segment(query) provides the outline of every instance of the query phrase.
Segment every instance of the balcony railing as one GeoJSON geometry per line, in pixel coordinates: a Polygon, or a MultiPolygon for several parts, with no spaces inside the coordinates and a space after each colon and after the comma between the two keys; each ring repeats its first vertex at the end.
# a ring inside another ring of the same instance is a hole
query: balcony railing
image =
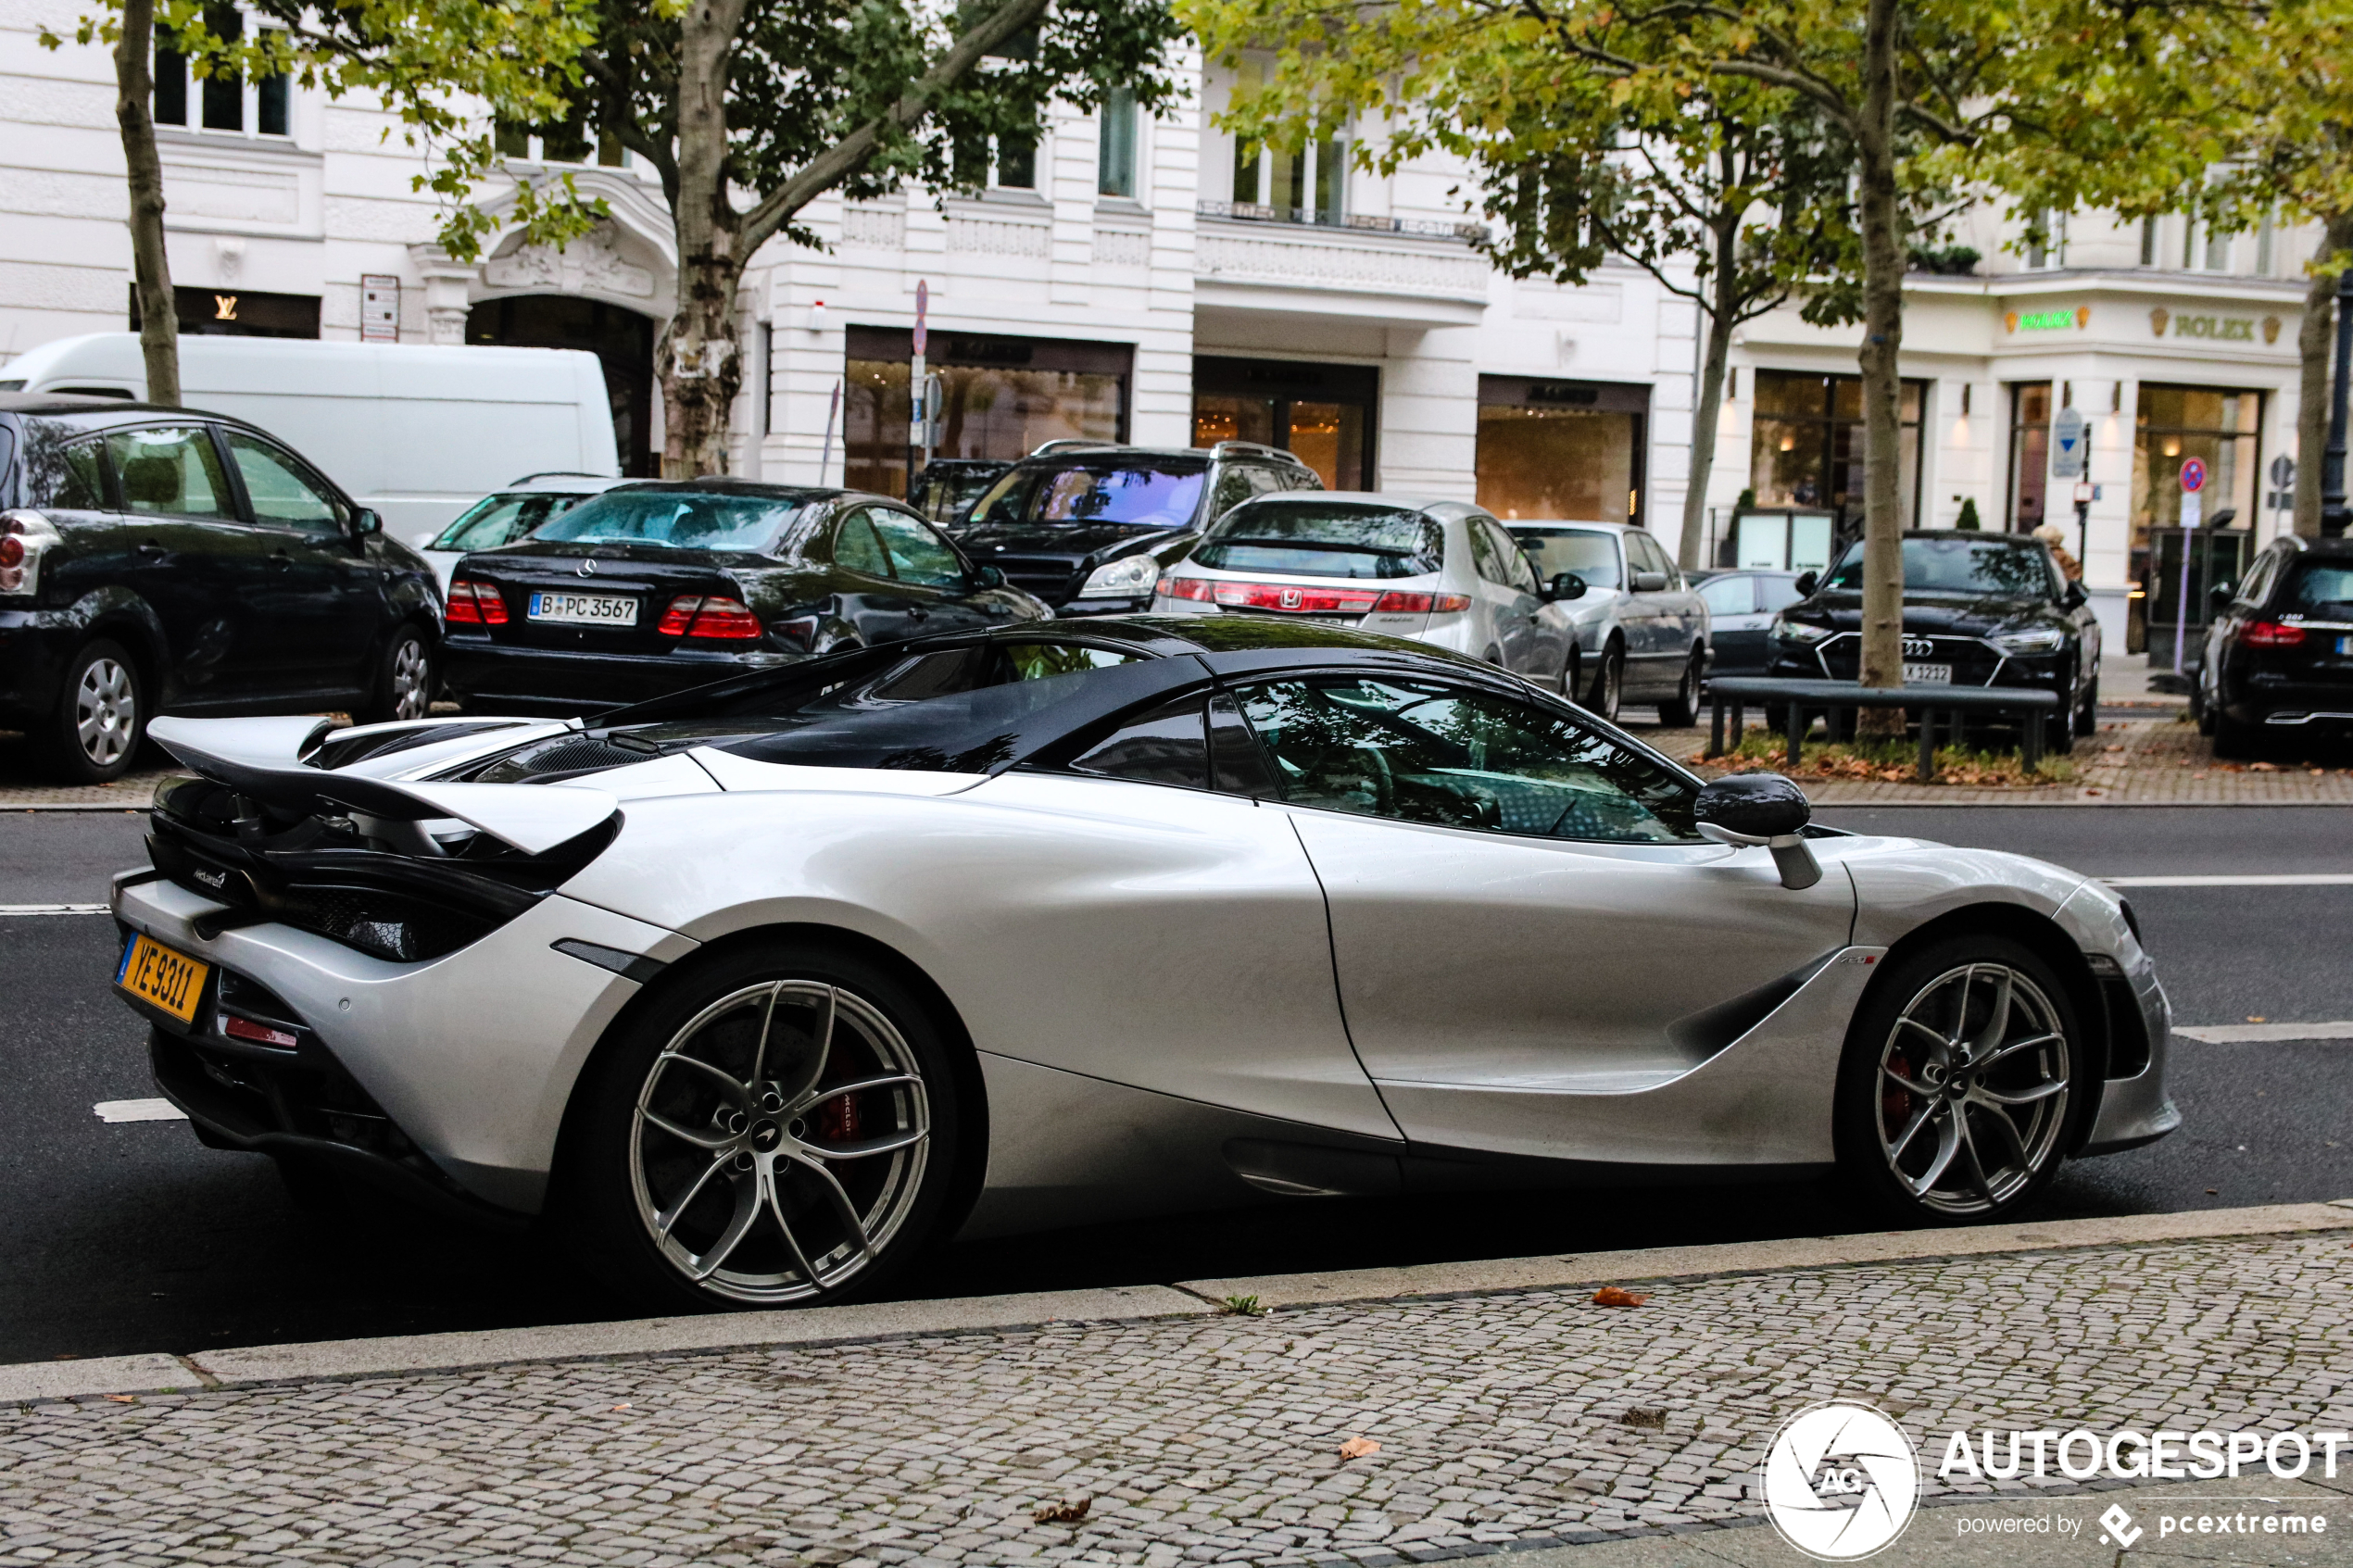
{"type": "Polygon", "coordinates": [[[1401,234],[1476,244],[1487,237],[1484,226],[1478,223],[1414,220],[1362,215],[1340,216],[1310,208],[1285,207],[1264,204],[1198,200],[1197,212],[1200,216],[1321,228],[1361,232],[1401,234]]]}

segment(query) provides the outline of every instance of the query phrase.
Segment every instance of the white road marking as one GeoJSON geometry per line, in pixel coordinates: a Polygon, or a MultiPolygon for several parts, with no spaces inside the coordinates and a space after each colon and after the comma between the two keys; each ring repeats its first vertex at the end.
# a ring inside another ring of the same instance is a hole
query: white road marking
{"type": "Polygon", "coordinates": [[[186,1120],[186,1113],[162,1098],[98,1102],[93,1106],[94,1112],[103,1121],[111,1123],[186,1120]]]}
{"type": "Polygon", "coordinates": [[[88,915],[107,913],[109,907],[105,904],[82,904],[53,903],[46,904],[0,905],[0,917],[18,916],[88,915]]]}
{"type": "Polygon", "coordinates": [[[2353,885],[2353,873],[2287,873],[2280,874],[2179,875],[2122,876],[2099,879],[2107,885],[2122,888],[2149,887],[2259,886],[2353,885]]]}
{"type": "Polygon", "coordinates": [[[2313,1022],[2276,1022],[2174,1027],[2171,1033],[2207,1043],[2251,1043],[2286,1041],[2353,1039],[2353,1020],[2313,1022]]]}

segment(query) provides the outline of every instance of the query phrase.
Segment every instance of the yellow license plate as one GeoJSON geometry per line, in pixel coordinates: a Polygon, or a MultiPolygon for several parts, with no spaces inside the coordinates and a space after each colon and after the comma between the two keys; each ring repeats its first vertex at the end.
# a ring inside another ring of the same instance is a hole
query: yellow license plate
{"type": "Polygon", "coordinates": [[[132,995],[159,1008],[184,1022],[192,1022],[210,966],[175,951],[144,935],[135,935],[125,951],[117,977],[117,984],[132,995]]]}

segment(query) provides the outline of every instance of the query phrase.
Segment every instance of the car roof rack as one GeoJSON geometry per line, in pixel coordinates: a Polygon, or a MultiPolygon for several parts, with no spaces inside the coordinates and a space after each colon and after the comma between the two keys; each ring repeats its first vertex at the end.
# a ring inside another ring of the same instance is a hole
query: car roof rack
{"type": "Polygon", "coordinates": [[[1060,438],[1043,443],[1028,455],[1036,457],[1066,450],[1116,448],[1121,444],[1088,438],[1060,438]]]}
{"type": "Polygon", "coordinates": [[[1293,453],[1264,444],[1235,440],[1217,442],[1211,449],[1213,457],[1219,458],[1240,456],[1272,458],[1293,463],[1301,462],[1293,453]]]}
{"type": "Polygon", "coordinates": [[[513,484],[522,484],[536,480],[559,477],[577,477],[598,479],[616,478],[616,476],[593,473],[585,470],[538,470],[521,476],[509,483],[513,484]]]}

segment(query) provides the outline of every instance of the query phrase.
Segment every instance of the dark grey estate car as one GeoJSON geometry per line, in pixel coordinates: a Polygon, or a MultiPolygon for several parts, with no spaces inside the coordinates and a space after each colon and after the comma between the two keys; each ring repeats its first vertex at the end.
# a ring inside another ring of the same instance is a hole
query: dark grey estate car
{"type": "Polygon", "coordinates": [[[409,545],[383,535],[380,521],[267,432],[228,417],[103,398],[47,394],[0,394],[0,726],[25,730],[52,774],[73,783],[105,782],[127,771],[152,713],[233,715],[347,710],[364,721],[426,715],[442,623],[432,570],[409,545]]]}
{"type": "Polygon", "coordinates": [[[1140,611],[1150,608],[1160,574],[1188,556],[1208,526],[1242,501],[1273,492],[1322,489],[1319,476],[1288,451],[1237,440],[1204,449],[1157,449],[1074,441],[1049,442],[1005,474],[974,506],[957,539],[976,563],[1000,568],[1009,582],[1035,595],[1062,617],[1140,611]]]}

